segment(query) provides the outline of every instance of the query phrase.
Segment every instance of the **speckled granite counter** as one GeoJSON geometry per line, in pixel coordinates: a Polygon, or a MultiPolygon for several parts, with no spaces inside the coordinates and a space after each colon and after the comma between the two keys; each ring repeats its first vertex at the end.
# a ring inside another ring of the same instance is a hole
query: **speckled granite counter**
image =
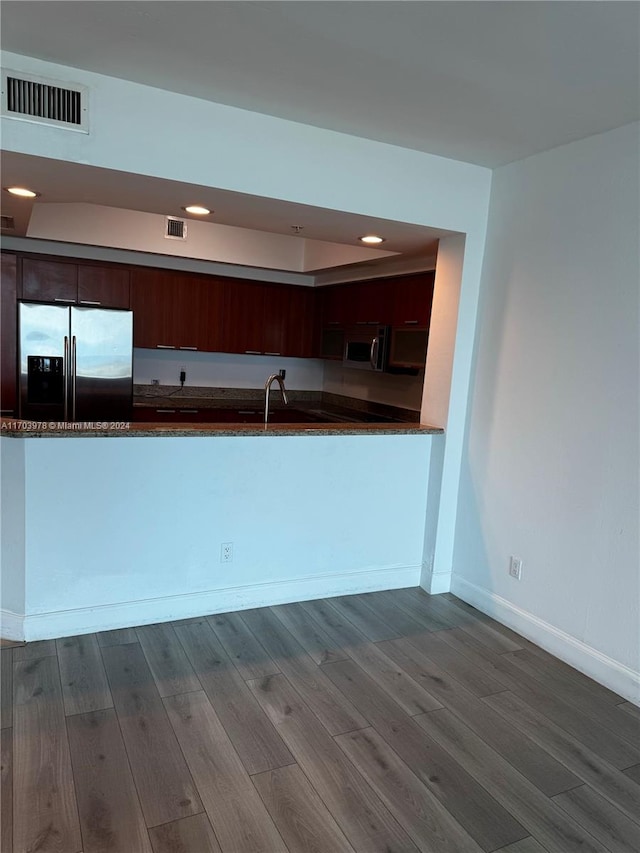
{"type": "Polygon", "coordinates": [[[180,423],[174,424],[123,422],[110,423],[104,422],[68,424],[64,423],[23,421],[12,419],[2,419],[0,423],[0,435],[7,437],[28,438],[109,437],[184,437],[277,436],[366,435],[441,434],[443,429],[414,423],[340,423],[260,424],[200,423],[180,423]]]}

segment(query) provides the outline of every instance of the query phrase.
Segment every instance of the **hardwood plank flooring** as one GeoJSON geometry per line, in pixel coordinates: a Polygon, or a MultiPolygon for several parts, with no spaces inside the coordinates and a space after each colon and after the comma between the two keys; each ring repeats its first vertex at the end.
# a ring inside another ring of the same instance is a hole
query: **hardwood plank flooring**
{"type": "Polygon", "coordinates": [[[200,690],[202,687],[190,664],[171,624],[147,625],[137,629],[136,633],[161,697],[200,690]]]}
{"type": "Polygon", "coordinates": [[[151,847],[115,711],[108,709],[68,717],[67,725],[79,812],[85,853],[129,853],[132,849],[139,853],[151,853],[151,847]]]}
{"type": "Polygon", "coordinates": [[[287,743],[297,762],[310,780],[356,851],[360,853],[385,853],[389,850],[415,853],[416,847],[372,790],[364,778],[360,775],[282,675],[276,675],[249,683],[264,709],[287,743]]]}
{"type": "Polygon", "coordinates": [[[640,785],[640,763],[624,770],[625,775],[640,785]]]}
{"type": "Polygon", "coordinates": [[[294,761],[288,749],[258,705],[251,692],[226,653],[206,620],[201,620],[174,628],[187,654],[212,705],[226,730],[248,773],[252,774],[290,764],[294,761]]]}
{"type": "Polygon", "coordinates": [[[65,710],[66,716],[113,707],[113,703],[96,638],[93,634],[66,638],[56,643],[65,710]]]}
{"type": "Polygon", "coordinates": [[[11,728],[0,729],[0,850],[10,852],[13,848],[13,734],[11,728]]]}
{"type": "Polygon", "coordinates": [[[53,654],[42,658],[35,658],[30,655],[14,665],[13,789],[14,800],[13,817],[13,853],[30,853],[34,851],[64,851],[79,853],[82,847],[75,792],[66,728],[57,657],[53,654]]]}
{"type": "Polygon", "coordinates": [[[336,741],[405,829],[419,849],[433,853],[481,853],[481,849],[453,817],[409,769],[405,764],[373,729],[365,729],[336,737],[336,741]]]}
{"type": "Polygon", "coordinates": [[[449,593],[433,597],[416,588],[312,601],[23,644],[1,645],[1,709],[1,853],[343,853],[479,853],[631,853],[640,850],[640,709],[449,593]]]}
{"type": "Polygon", "coordinates": [[[349,844],[340,828],[298,765],[292,765],[252,776],[253,782],[269,811],[285,842],[290,853],[353,853],[353,847],[349,844]]]}
{"type": "Polygon", "coordinates": [[[243,679],[247,680],[262,677],[279,672],[278,667],[270,657],[265,649],[247,626],[244,619],[246,612],[237,613],[218,614],[208,619],[209,623],[219,638],[243,679]]]}
{"type": "Polygon", "coordinates": [[[248,624],[263,640],[279,668],[314,713],[332,735],[343,733],[368,726],[370,722],[362,716],[345,696],[305,652],[274,614],[264,609],[244,612],[244,617],[248,624]]]}
{"type": "Polygon", "coordinates": [[[640,849],[640,825],[629,819],[613,805],[588,786],[588,784],[554,797],[554,801],[605,845],[613,853],[637,853],[640,849]]]}
{"type": "Polygon", "coordinates": [[[126,628],[100,632],[96,634],[98,642],[101,647],[106,647],[114,645],[124,645],[137,642],[138,640],[135,628],[126,628]]]}
{"type": "Polygon", "coordinates": [[[202,813],[148,829],[154,853],[221,853],[221,849],[206,814],[202,813]]]}
{"type": "Polygon", "coordinates": [[[152,826],[200,812],[204,809],[166,714],[140,645],[136,643],[105,647],[102,652],[116,710],[147,825],[152,826]]]}
{"type": "Polygon", "coordinates": [[[240,759],[204,692],[191,693],[167,697],[164,701],[170,719],[199,790],[208,816],[225,853],[286,853],[286,848],[240,759]]]}
{"type": "Polygon", "coordinates": [[[0,728],[4,729],[12,726],[13,718],[13,648],[3,648],[0,654],[0,719],[1,723],[0,728]]]}
{"type": "Polygon", "coordinates": [[[370,720],[373,727],[395,751],[420,780],[442,803],[484,850],[495,850],[514,840],[525,837],[527,833],[522,826],[432,739],[426,735],[377,684],[350,660],[326,665],[324,669],[334,682],[370,720]]]}

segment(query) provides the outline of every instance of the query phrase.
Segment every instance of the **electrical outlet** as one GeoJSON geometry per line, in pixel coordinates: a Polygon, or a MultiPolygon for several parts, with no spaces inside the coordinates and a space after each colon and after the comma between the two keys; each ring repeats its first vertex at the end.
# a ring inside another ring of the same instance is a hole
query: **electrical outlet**
{"type": "Polygon", "coordinates": [[[183,367],[180,368],[179,380],[182,385],[186,380],[186,369],[183,367]]]}
{"type": "Polygon", "coordinates": [[[233,562],[233,542],[221,543],[221,552],[220,561],[224,563],[225,562],[233,562]]]}
{"type": "Polygon", "coordinates": [[[152,379],[151,382],[152,385],[158,385],[160,384],[159,379],[152,379]]]}
{"type": "Polygon", "coordinates": [[[521,580],[522,572],[522,560],[511,556],[510,560],[509,571],[509,575],[517,580],[521,580]]]}

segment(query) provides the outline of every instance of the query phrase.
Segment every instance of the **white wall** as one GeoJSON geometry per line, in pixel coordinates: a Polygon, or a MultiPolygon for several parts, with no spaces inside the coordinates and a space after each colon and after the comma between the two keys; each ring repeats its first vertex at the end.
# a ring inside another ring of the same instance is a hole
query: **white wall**
{"type": "Polygon", "coordinates": [[[24,444],[26,511],[26,638],[31,640],[322,596],[417,585],[420,574],[431,439],[430,435],[177,438],[85,438],[1,439],[12,448],[24,444]],[[234,542],[233,563],[220,564],[221,542],[234,542]]]}
{"type": "Polygon", "coordinates": [[[632,125],[571,144],[496,170],[493,184],[470,415],[463,464],[455,548],[453,590],[630,697],[640,698],[640,688],[632,673],[640,669],[639,510],[639,232],[639,125],[632,125]],[[511,554],[525,561],[520,583],[506,574],[511,554]]]}
{"type": "Polygon", "coordinates": [[[180,371],[183,367],[186,372],[185,392],[191,386],[258,389],[263,388],[267,377],[280,369],[287,369],[285,383],[288,390],[322,391],[324,363],[320,360],[311,359],[240,355],[227,353],[181,352],[162,351],[136,348],[134,352],[134,384],[151,384],[153,379],[158,379],[161,385],[178,385],[180,371]]]}
{"type": "Polygon", "coordinates": [[[0,445],[0,637],[11,639],[18,639],[22,637],[22,615],[25,609],[25,588],[24,577],[25,555],[25,473],[24,442],[1,439],[0,445]]]}

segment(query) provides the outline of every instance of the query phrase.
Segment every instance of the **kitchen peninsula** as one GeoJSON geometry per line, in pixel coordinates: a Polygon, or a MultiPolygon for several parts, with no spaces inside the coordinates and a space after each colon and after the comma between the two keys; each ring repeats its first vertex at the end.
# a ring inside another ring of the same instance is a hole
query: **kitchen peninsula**
{"type": "Polygon", "coordinates": [[[414,424],[279,424],[267,426],[252,424],[131,424],[130,429],[97,431],[21,430],[18,421],[4,419],[0,442],[2,457],[2,501],[3,623],[14,637],[34,640],[112,629],[304,599],[417,585],[421,577],[426,524],[435,507],[428,505],[429,470],[434,443],[444,440],[441,431],[414,424]],[[232,543],[232,560],[222,562],[222,545],[232,543]]]}

